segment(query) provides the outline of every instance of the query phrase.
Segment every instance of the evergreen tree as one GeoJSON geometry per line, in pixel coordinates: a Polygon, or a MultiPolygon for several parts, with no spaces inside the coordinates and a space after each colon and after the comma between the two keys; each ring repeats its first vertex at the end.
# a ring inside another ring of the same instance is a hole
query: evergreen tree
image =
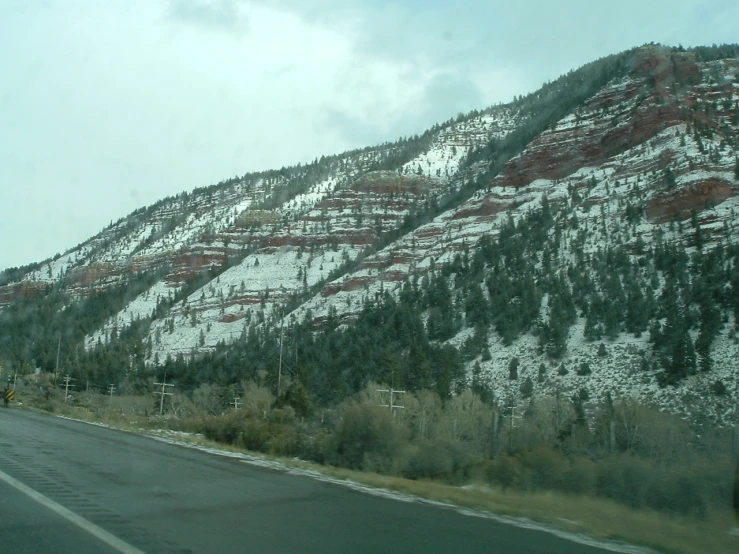
{"type": "Polygon", "coordinates": [[[489,402],[492,400],[491,396],[491,392],[489,388],[482,379],[482,370],[479,362],[476,361],[473,367],[473,376],[471,389],[476,394],[485,402],[489,402]]]}
{"type": "Polygon", "coordinates": [[[649,319],[649,314],[647,310],[646,302],[642,290],[635,278],[630,283],[626,309],[626,330],[631,333],[636,337],[639,338],[643,332],[647,330],[649,319]]]}
{"type": "Polygon", "coordinates": [[[602,335],[599,324],[598,325],[599,319],[596,307],[599,303],[596,297],[596,299],[590,301],[586,316],[584,331],[584,337],[589,343],[600,339],[602,335]]]}
{"type": "Polygon", "coordinates": [[[663,173],[663,176],[667,190],[671,190],[675,188],[676,184],[676,179],[674,174],[671,169],[672,168],[666,167],[663,173]]]}
{"type": "Polygon", "coordinates": [[[702,229],[698,220],[697,213],[694,209],[691,215],[691,224],[694,230],[695,244],[697,249],[702,250],[704,243],[703,234],[702,229]]]}
{"type": "Polygon", "coordinates": [[[489,324],[489,317],[490,309],[481,289],[479,284],[475,283],[470,286],[469,292],[465,301],[465,310],[466,322],[468,327],[481,326],[486,328],[489,324]]]}
{"type": "Polygon", "coordinates": [[[488,361],[492,359],[492,357],[488,346],[485,346],[482,351],[482,353],[481,357],[482,361],[488,361]]]}
{"type": "Polygon", "coordinates": [[[619,308],[617,304],[609,301],[604,305],[604,328],[606,337],[610,340],[614,340],[618,337],[620,325],[619,308]]]}
{"type": "Polygon", "coordinates": [[[542,363],[539,365],[537,377],[537,382],[542,383],[544,382],[546,375],[546,367],[544,363],[542,363]]]}
{"type": "Polygon", "coordinates": [[[687,328],[683,326],[672,344],[669,360],[666,369],[666,384],[675,384],[688,375],[695,372],[696,364],[696,357],[693,343],[688,333],[687,328]]]}
{"type": "Polygon", "coordinates": [[[709,371],[712,366],[712,362],[710,354],[711,345],[720,330],[721,322],[720,310],[709,296],[705,295],[700,307],[700,329],[699,334],[696,340],[695,346],[700,362],[700,367],[701,371],[709,371]]]}
{"type": "Polygon", "coordinates": [[[532,395],[534,386],[531,377],[527,377],[522,384],[520,388],[520,391],[522,398],[528,398],[532,395]]]}
{"type": "Polygon", "coordinates": [[[590,396],[586,388],[581,388],[577,394],[573,395],[571,399],[573,403],[575,411],[575,420],[578,425],[584,425],[586,420],[586,416],[584,407],[584,403],[589,400],[590,396]]]}
{"type": "Polygon", "coordinates": [[[519,361],[518,357],[513,357],[509,362],[509,367],[508,365],[509,373],[509,380],[516,380],[518,377],[518,373],[519,361]]]}
{"type": "Polygon", "coordinates": [[[555,301],[551,311],[548,324],[544,325],[541,332],[547,355],[551,358],[560,358],[566,351],[569,326],[564,310],[561,304],[555,301]]]}
{"type": "Polygon", "coordinates": [[[604,344],[600,342],[598,349],[598,353],[597,351],[598,356],[602,358],[607,356],[607,350],[604,344]]]}

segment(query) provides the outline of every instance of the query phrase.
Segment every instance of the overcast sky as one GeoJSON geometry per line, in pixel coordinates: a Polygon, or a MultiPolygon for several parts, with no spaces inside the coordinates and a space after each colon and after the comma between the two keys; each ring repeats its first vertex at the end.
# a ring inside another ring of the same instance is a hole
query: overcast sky
{"type": "Polygon", "coordinates": [[[604,3],[587,0],[530,1],[456,0],[358,0],[0,0],[0,269],[39,261],[82,242],[113,220],[162,197],[252,171],[309,161],[320,156],[415,134],[458,113],[506,101],[593,59],[651,41],[684,46],[739,41],[739,3],[734,0],[626,0],[604,3]]]}

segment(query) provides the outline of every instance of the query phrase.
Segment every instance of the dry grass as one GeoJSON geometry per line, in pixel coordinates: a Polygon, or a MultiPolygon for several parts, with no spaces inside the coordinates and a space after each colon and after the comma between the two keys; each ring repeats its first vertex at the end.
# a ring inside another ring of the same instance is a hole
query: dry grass
{"type": "Polygon", "coordinates": [[[651,547],[661,551],[681,553],[739,553],[739,537],[730,535],[729,531],[735,524],[731,512],[712,513],[703,521],[685,518],[673,518],[654,511],[631,510],[624,506],[605,500],[591,497],[571,496],[553,492],[527,493],[453,487],[443,484],[405,480],[383,476],[361,475],[346,476],[370,485],[397,490],[425,498],[514,517],[522,517],[571,531],[584,533],[597,538],[619,540],[651,547]]]}
{"type": "Polygon", "coordinates": [[[31,403],[27,403],[20,407],[23,409],[44,413],[57,416],[65,417],[89,423],[109,426],[109,427],[125,431],[140,431],[150,426],[150,420],[146,417],[134,414],[121,414],[115,410],[101,411],[93,411],[83,407],[64,404],[63,402],[53,401],[53,410],[46,409],[42,406],[35,406],[31,403]]]}

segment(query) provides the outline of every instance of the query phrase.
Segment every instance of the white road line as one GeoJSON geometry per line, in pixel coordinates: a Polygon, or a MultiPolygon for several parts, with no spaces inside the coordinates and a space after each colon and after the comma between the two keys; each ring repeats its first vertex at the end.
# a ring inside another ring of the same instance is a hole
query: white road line
{"type": "Polygon", "coordinates": [[[130,545],[108,532],[57,503],[12,477],[1,471],[0,472],[0,479],[56,513],[99,539],[122,554],[145,554],[144,552],[130,545]]]}

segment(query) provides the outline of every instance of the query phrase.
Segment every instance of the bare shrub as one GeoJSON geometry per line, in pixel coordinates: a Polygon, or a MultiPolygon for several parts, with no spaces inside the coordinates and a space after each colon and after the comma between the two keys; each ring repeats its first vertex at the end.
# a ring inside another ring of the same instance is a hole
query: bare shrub
{"type": "Polygon", "coordinates": [[[344,408],[341,419],[337,423],[331,443],[328,447],[327,456],[329,463],[355,469],[364,469],[383,472],[390,472],[395,469],[395,463],[407,441],[409,433],[405,427],[395,423],[389,411],[370,405],[353,403],[344,408]]]}
{"type": "Polygon", "coordinates": [[[242,384],[242,392],[243,408],[251,417],[259,417],[266,419],[270,413],[275,401],[274,397],[268,388],[259,385],[252,381],[247,381],[242,384]]]}
{"type": "Polygon", "coordinates": [[[511,487],[515,488],[520,486],[523,482],[524,474],[523,467],[518,459],[507,454],[503,454],[494,458],[488,465],[486,474],[489,481],[493,483],[501,486],[503,490],[511,487]]]}
{"type": "Polygon", "coordinates": [[[562,480],[560,488],[563,492],[574,494],[594,494],[597,479],[596,464],[592,461],[586,458],[578,458],[573,459],[562,475],[562,480]]]}
{"type": "Polygon", "coordinates": [[[425,439],[419,439],[414,442],[404,466],[403,475],[412,479],[430,478],[441,479],[451,482],[456,482],[468,474],[470,468],[476,461],[466,445],[459,441],[444,438],[440,438],[432,442],[425,439]]]}
{"type": "Polygon", "coordinates": [[[540,489],[550,489],[554,490],[563,488],[564,476],[570,465],[568,460],[560,453],[543,444],[539,444],[534,446],[530,449],[519,454],[520,461],[523,468],[525,468],[527,473],[526,477],[529,482],[527,488],[540,489]]]}
{"type": "Polygon", "coordinates": [[[487,453],[490,448],[494,411],[492,407],[482,402],[479,396],[468,389],[460,394],[453,397],[446,405],[439,424],[440,432],[445,436],[454,440],[459,440],[464,442],[477,454],[487,453]]]}
{"type": "Polygon", "coordinates": [[[203,428],[202,432],[205,437],[218,442],[222,442],[228,444],[234,444],[244,430],[245,418],[244,413],[235,411],[222,416],[206,416],[203,420],[203,428]]]}
{"type": "Polygon", "coordinates": [[[439,423],[442,418],[442,402],[439,396],[435,392],[426,390],[421,390],[412,395],[405,395],[403,398],[404,409],[399,411],[399,420],[407,425],[411,431],[413,438],[417,437],[429,439],[433,439],[437,437],[439,432],[439,423]]]}

